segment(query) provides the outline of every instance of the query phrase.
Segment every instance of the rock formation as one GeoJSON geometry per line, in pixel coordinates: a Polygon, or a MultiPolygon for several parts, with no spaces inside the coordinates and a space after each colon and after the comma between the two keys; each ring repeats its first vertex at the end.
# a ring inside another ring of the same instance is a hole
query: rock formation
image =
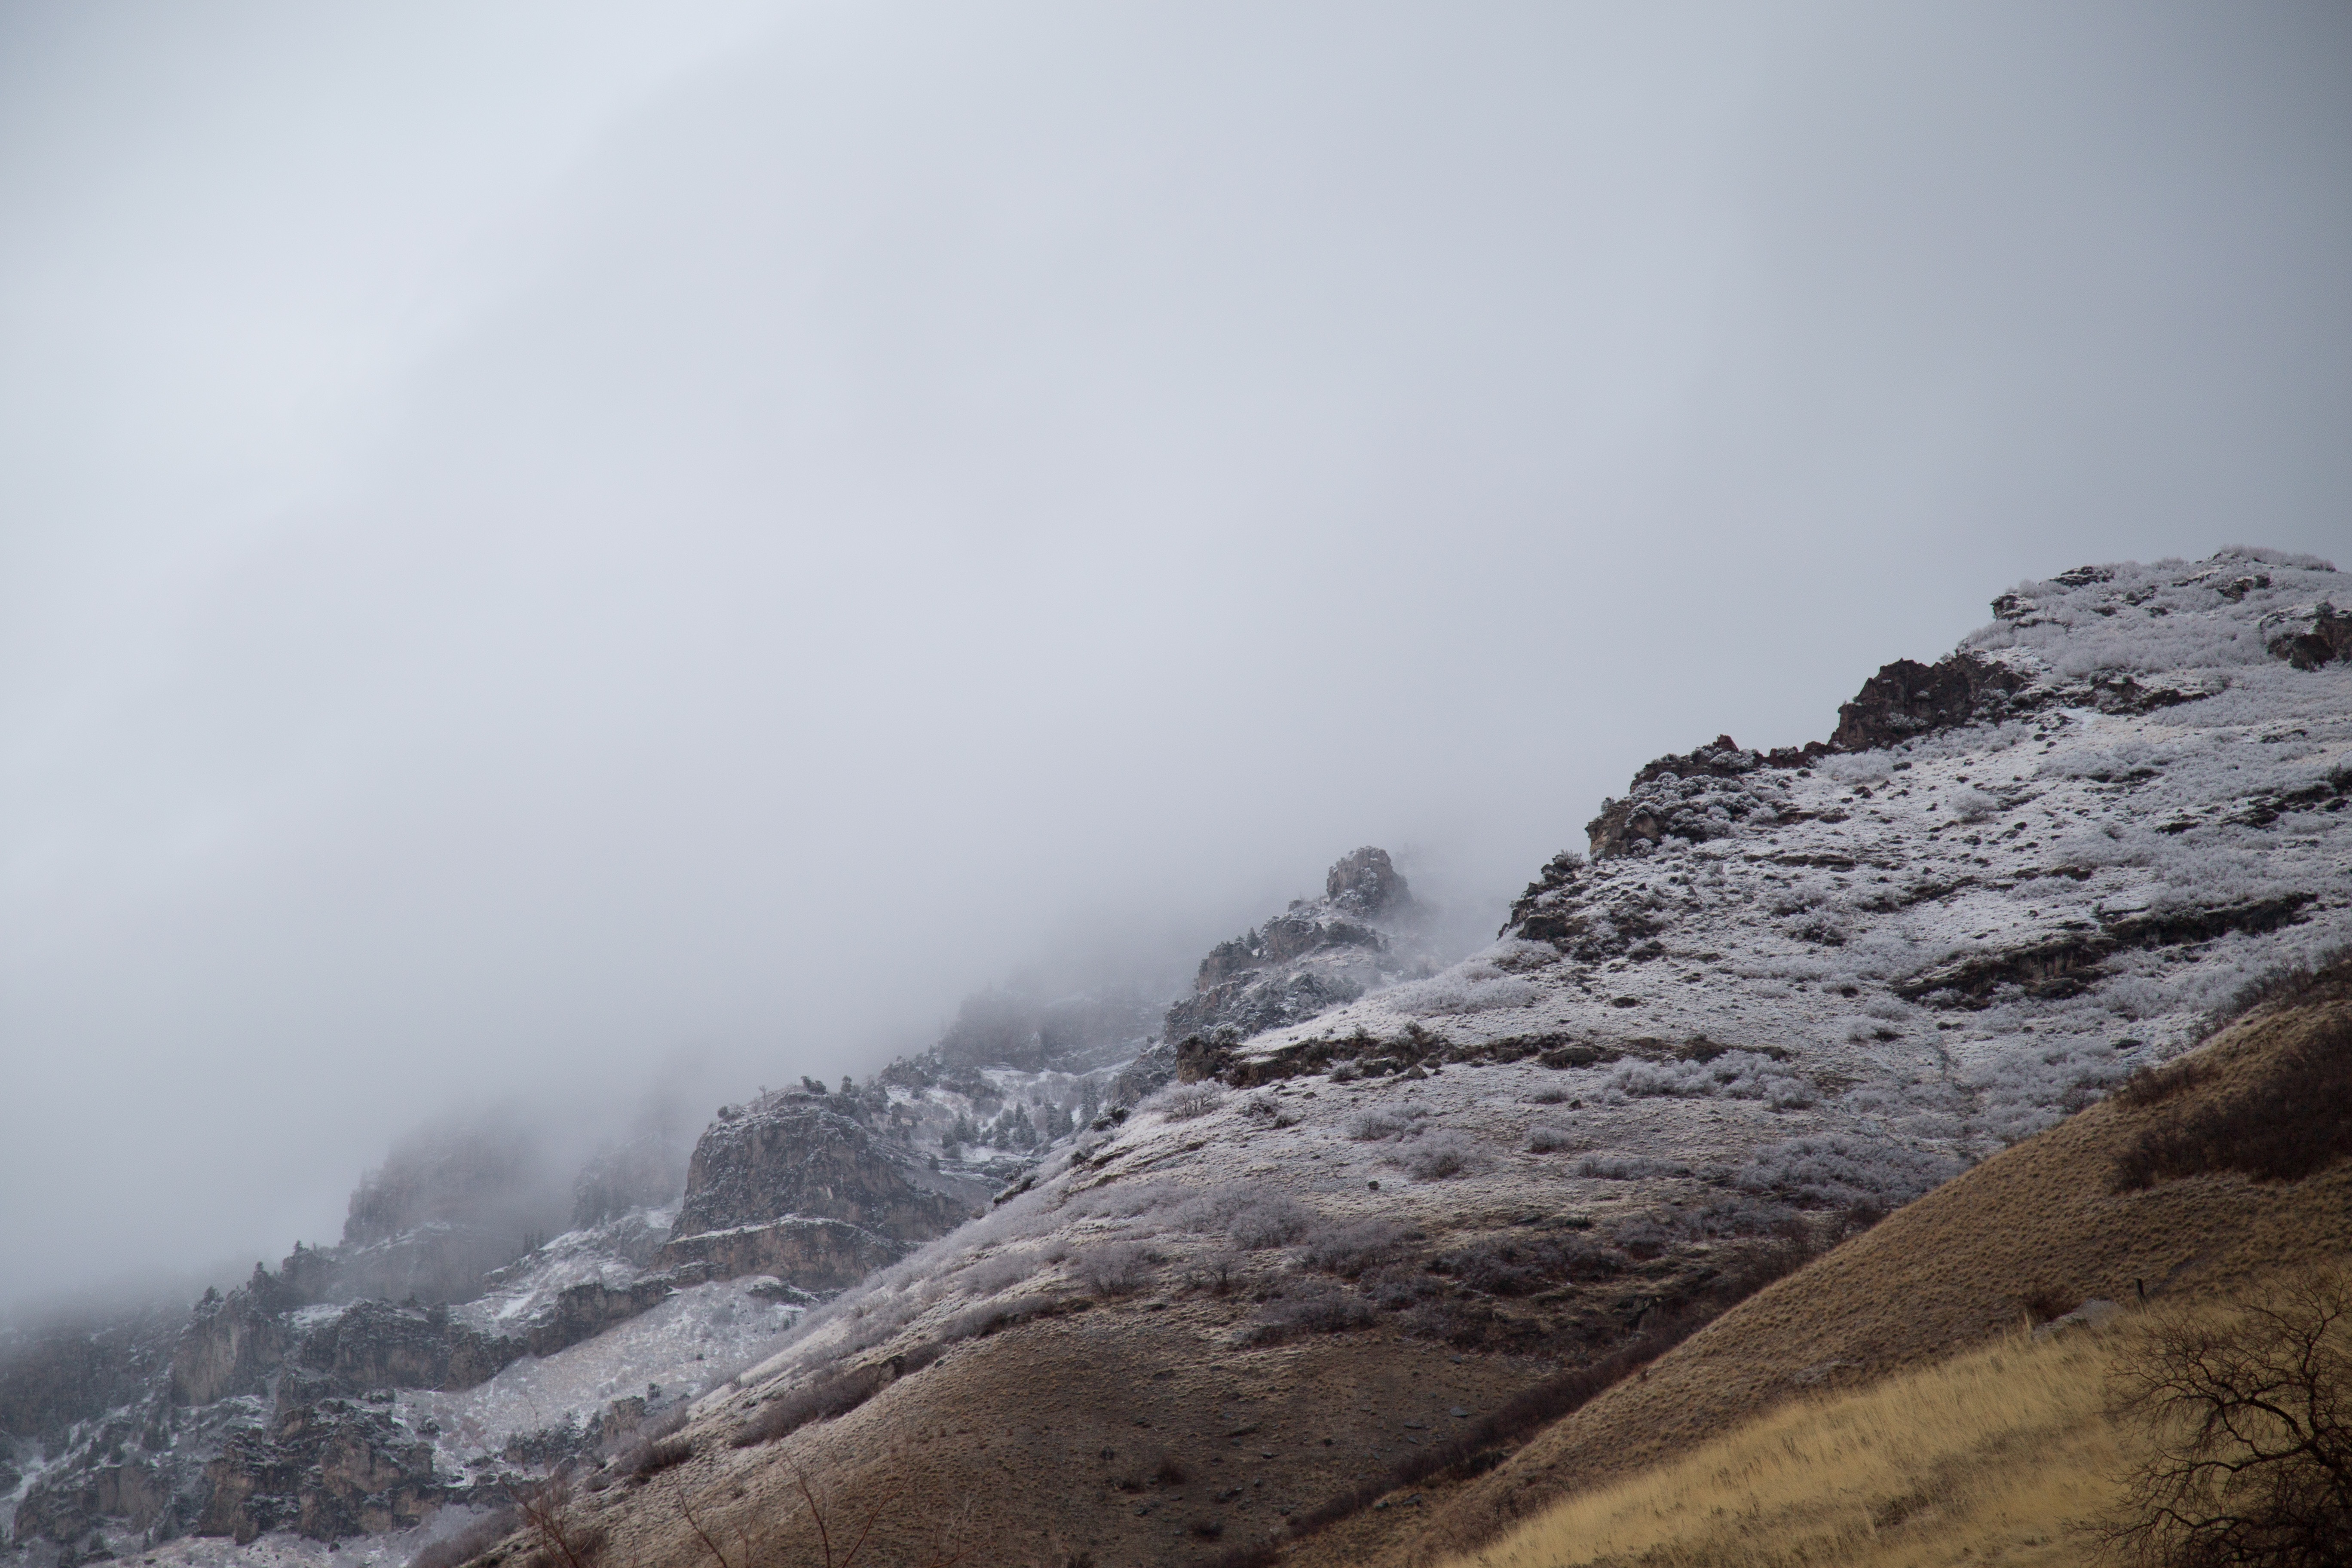
{"type": "Polygon", "coordinates": [[[877,1142],[857,1118],[832,1103],[845,1098],[788,1090],[725,1114],[702,1135],[689,1164],[686,1196],[662,1260],[668,1266],[701,1265],[718,1278],[767,1273],[805,1290],[836,1290],[899,1256],[911,1245],[946,1233],[978,1211],[974,1194],[906,1154],[877,1142]]]}

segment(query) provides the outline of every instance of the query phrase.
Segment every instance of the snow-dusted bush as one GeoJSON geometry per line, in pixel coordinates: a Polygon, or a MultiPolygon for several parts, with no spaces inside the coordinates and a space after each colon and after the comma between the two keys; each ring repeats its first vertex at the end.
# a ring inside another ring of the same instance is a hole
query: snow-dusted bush
{"type": "Polygon", "coordinates": [[[1223,1090],[1214,1082],[1205,1080],[1190,1084],[1172,1083],[1139,1105],[1138,1111],[1157,1111],[1168,1121],[1174,1122],[1195,1119],[1218,1109],[1224,1097],[1223,1090]]]}
{"type": "Polygon", "coordinates": [[[2007,1143],[2017,1142],[2096,1101],[2127,1077],[2133,1066],[2111,1042],[2074,1037],[2012,1046],[1968,1076],[1967,1082],[1981,1095],[1980,1126],[2007,1143]]]}
{"type": "Polygon", "coordinates": [[[1425,1181],[1444,1179],[1467,1173],[1485,1163],[1475,1143],[1456,1132],[1438,1131],[1423,1135],[1408,1142],[1389,1160],[1416,1179],[1425,1181]]]}
{"type": "Polygon", "coordinates": [[[1571,1129],[1562,1126],[1539,1124],[1530,1129],[1528,1144],[1528,1152],[1539,1153],[1570,1151],[1578,1147],[1580,1141],[1571,1129]]]}
{"type": "Polygon", "coordinates": [[[1784,1070],[1766,1054],[1732,1049],[1706,1061],[1626,1061],[1613,1068],[1601,1096],[1609,1103],[1621,1104],[1629,1100],[1652,1097],[1701,1098],[1718,1097],[1763,1100],[1776,1110],[1798,1108],[1813,1103],[1811,1086],[1784,1070]]]}
{"type": "Polygon", "coordinates": [[[1371,1306],[1356,1293],[1321,1279],[1297,1280],[1265,1306],[1258,1319],[1236,1335],[1237,1342],[1246,1345],[1271,1345],[1303,1334],[1338,1332],[1370,1325],[1376,1318],[1371,1306]]]}
{"type": "Polygon", "coordinates": [[[1223,1233],[1240,1247],[1252,1250],[1287,1244],[1313,1230],[1321,1216],[1313,1209],[1285,1194],[1235,1182],[1197,1195],[1176,1208],[1171,1215],[1174,1225],[1192,1233],[1223,1233]]]}
{"type": "Polygon", "coordinates": [[[1133,1294],[1149,1283],[1158,1258],[1139,1244],[1129,1242],[1101,1243],[1076,1255],[1072,1268],[1078,1279],[1097,1296],[1108,1297],[1133,1294]]]}
{"type": "Polygon", "coordinates": [[[1946,1155],[1882,1141],[1829,1135],[1785,1140],[1759,1149],[1734,1178],[1735,1185],[1748,1193],[1776,1196],[1804,1206],[1889,1209],[1908,1202],[1959,1173],[1960,1163],[1946,1155]]]}
{"type": "Polygon", "coordinates": [[[1529,981],[1500,972],[1489,959],[1471,959],[1453,969],[1425,980],[1404,983],[1383,993],[1382,1000],[1399,1012],[1416,1016],[1459,1015],[1528,1006],[1541,994],[1529,981]]]}
{"type": "Polygon", "coordinates": [[[1346,1137],[1356,1142],[1373,1142],[1395,1137],[1404,1132],[1412,1123],[1408,1118],[1388,1110],[1375,1108],[1353,1113],[1343,1121],[1342,1130],[1346,1137]]]}
{"type": "Polygon", "coordinates": [[[1687,1165],[1644,1156],[1599,1153],[1588,1155],[1578,1162],[1575,1174],[1586,1178],[1624,1181],[1690,1176],[1693,1173],[1687,1165]]]}
{"type": "Polygon", "coordinates": [[[1414,1233],[1402,1224],[1383,1219],[1367,1219],[1347,1223],[1308,1238],[1298,1249],[1297,1258],[1303,1266],[1352,1278],[1367,1268],[1393,1259],[1414,1233]]]}
{"type": "Polygon", "coordinates": [[[1567,1101],[1571,1098],[1568,1090],[1552,1085],[1541,1085],[1530,1091],[1527,1097],[1528,1103],[1538,1105],[1557,1105],[1567,1101]]]}

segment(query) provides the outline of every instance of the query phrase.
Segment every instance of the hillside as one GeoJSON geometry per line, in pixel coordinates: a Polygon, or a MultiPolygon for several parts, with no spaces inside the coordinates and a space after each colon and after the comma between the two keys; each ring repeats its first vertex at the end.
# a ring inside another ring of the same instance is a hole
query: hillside
{"type": "MultiPolygon", "coordinates": [[[[2206,563],[2088,568],[2001,596],[1993,623],[1938,666],[1890,665],[1843,709],[1832,741],[1765,753],[1719,742],[1652,764],[1531,887],[1496,944],[1453,968],[1239,1041],[1197,1033],[1177,1043],[1183,1082],[1041,1165],[988,1215],[809,1314],[787,1350],[699,1402],[682,1464],[592,1493],[580,1508],[626,1561],[688,1563],[720,1546],[778,1562],[819,1560],[803,1477],[839,1512],[877,1507],[873,1550],[921,1562],[937,1547],[946,1498],[996,1561],[1206,1562],[1337,1521],[1293,1552],[1338,1562],[1405,1537],[1434,1496],[1355,1510],[1455,1431],[1485,1431],[1529,1395],[1687,1327],[1826,1247],[1830,1278],[1915,1248],[1938,1202],[1869,1226],[1971,1163],[2054,1126],[2054,1147],[2097,1121],[2067,1121],[2136,1070],[2175,1057],[2256,976],[2305,963],[2352,937],[2352,845],[2340,831],[2352,783],[2352,672],[2334,657],[2331,571],[2245,551],[2206,563]]],[[[1852,1344],[1810,1319],[1790,1329],[1794,1363],[1661,1401],[1643,1436],[1593,1439],[1621,1457],[1697,1439],[1794,1375],[1899,1363],[2011,1321],[2028,1296],[2110,1289],[2121,1267],[2158,1289],[2225,1263],[2171,1254],[2154,1223],[2042,1279],[2032,1242],[1928,1308],[1877,1294],[1880,1341],[1852,1344]]],[[[1590,1477],[1571,1424],[1511,1457],[1506,1435],[1471,1468],[1503,1463],[1446,1508],[1450,1540],[1590,1477]]],[[[2336,1232],[2289,1208],[2278,1237],[2326,1240],[2336,1232]]]]}
{"type": "Polygon", "coordinates": [[[1500,1526],[1565,1493],[1632,1477],[1797,1396],[1937,1363],[1961,1350],[2075,1310],[2084,1303],[2227,1298],[2279,1268],[2352,1256],[2352,963],[2341,963],[2223,1032],[2210,1045],[2113,1098],[1986,1162],[1748,1301],[1536,1438],[1504,1466],[1461,1487],[1395,1559],[1414,1562],[1486,1540],[1500,1526]],[[2217,1110],[2243,1103],[2262,1113],[2196,1158],[2194,1170],[2130,1187],[2143,1150],[2217,1110]],[[2279,1102],[2306,1105],[2334,1145],[2318,1170],[2294,1180],[2265,1179],[2242,1168],[2305,1131],[2279,1102]]]}

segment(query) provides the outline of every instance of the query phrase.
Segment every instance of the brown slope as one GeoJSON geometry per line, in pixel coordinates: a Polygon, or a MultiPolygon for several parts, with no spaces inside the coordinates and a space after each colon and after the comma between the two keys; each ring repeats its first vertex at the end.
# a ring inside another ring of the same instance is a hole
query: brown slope
{"type": "MultiPolygon", "coordinates": [[[[1040,1568],[1217,1563],[1237,1549],[1276,1536],[1286,1517],[1381,1469],[1409,1445],[1444,1436],[1455,1408],[1488,1408],[1530,1379],[1530,1368],[1502,1356],[1464,1356],[1391,1335],[1356,1334],[1252,1350],[1232,1344],[1245,1303],[1130,1300],[1061,1313],[961,1344],[849,1413],[756,1447],[729,1446],[740,1418],[730,1411],[688,1429],[698,1452],[688,1463],[577,1500],[575,1522],[604,1533],[602,1562],[659,1568],[797,1568],[827,1561],[797,1486],[805,1473],[824,1507],[835,1564],[874,1510],[874,1535],[856,1561],[880,1568],[914,1568],[961,1552],[962,1562],[1040,1568]]],[[[525,1561],[518,1540],[505,1561],[525,1561]]]]}
{"type": "Polygon", "coordinates": [[[2133,1191],[2114,1191],[2119,1159],[2143,1133],[2251,1093],[2296,1051],[2346,1049],[2352,1024],[2352,964],[2339,964],[2297,994],[2258,1010],[2189,1058],[2210,1070],[2156,1105],[2112,1099],[1994,1157],[1732,1310],[1649,1368],[1548,1429],[1503,1466],[1416,1510],[1387,1510],[1297,1552],[1298,1563],[1424,1563],[1477,1543],[1572,1490],[1629,1475],[1726,1432],[1807,1389],[1868,1379],[1936,1360],[2018,1325],[2092,1299],[2132,1301],[2143,1281],[2150,1297],[2220,1294],[2279,1266],[2352,1255],[2352,1161],[2295,1182],[2258,1182],[2231,1172],[2201,1173],[2133,1191]]]}

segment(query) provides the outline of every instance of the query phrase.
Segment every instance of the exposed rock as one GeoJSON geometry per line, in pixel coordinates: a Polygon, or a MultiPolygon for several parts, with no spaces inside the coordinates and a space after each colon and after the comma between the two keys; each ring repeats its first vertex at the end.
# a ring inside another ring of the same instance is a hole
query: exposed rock
{"type": "Polygon", "coordinates": [[[1327,871],[1326,899],[1336,909],[1369,918],[1402,912],[1412,905],[1412,897],[1404,879],[1395,869],[1386,850],[1374,847],[1363,847],[1340,858],[1327,871]]]}
{"type": "Polygon", "coordinates": [[[1866,681],[1855,698],[1843,706],[1829,744],[1839,751],[1860,751],[1890,745],[1933,731],[1971,722],[2000,718],[2015,710],[2017,698],[2031,683],[2027,674],[1979,653],[1957,653],[1928,666],[1906,658],[1890,662],[1866,681]]]}
{"type": "Polygon", "coordinates": [[[431,1445],[409,1431],[388,1411],[339,1399],[325,1399],[285,1407],[271,1431],[235,1434],[205,1469],[209,1491],[194,1532],[248,1542],[266,1531],[292,1529],[310,1538],[330,1541],[421,1523],[441,1497],[434,1477],[431,1445]]]}
{"type": "Polygon", "coordinates": [[[223,1297],[210,1289],[194,1309],[173,1350],[170,1368],[171,1397],[180,1405],[205,1405],[229,1395],[259,1393],[268,1376],[282,1363],[290,1346],[290,1333],[271,1289],[275,1283],[257,1264],[256,1282],[223,1297]]]}
{"type": "Polygon", "coordinates": [[[355,1394],[394,1388],[462,1388],[484,1381],[526,1351],[523,1341],[492,1336],[452,1319],[446,1306],[404,1307],[371,1300],[355,1303],[304,1336],[293,1360],[304,1373],[315,1375],[303,1384],[319,1394],[355,1394]]]}
{"type": "Polygon", "coordinates": [[[2328,600],[2264,616],[2262,626],[2267,650],[2274,658],[2287,661],[2298,669],[2314,670],[2331,661],[2352,661],[2352,614],[2338,613],[2328,600]]]}
{"type": "Polygon", "coordinates": [[[1891,987],[1898,995],[1933,1005],[1984,1007],[1999,986],[2010,984],[2038,999],[2053,1000],[2079,994],[2099,973],[2100,961],[2125,949],[2175,946],[2209,941],[2233,931],[2260,933],[2291,923],[2314,897],[2301,892],[2223,906],[2154,911],[2112,920],[2100,930],[2074,932],[1990,952],[1967,954],[1927,968],[1891,987]]]}
{"type": "Polygon", "coordinates": [[[1162,1038],[1172,1045],[1198,1036],[1224,1046],[1315,1016],[1427,963],[1401,951],[1426,915],[1384,850],[1367,847],[1344,857],[1328,870],[1324,899],[1295,901],[1288,910],[1213,949],[1197,968],[1192,994],[1178,1001],[1165,1014],[1162,1038]]]}
{"type": "MultiPolygon", "coordinates": [[[[1730,835],[1741,824],[1759,816],[1770,821],[1780,811],[1779,792],[1757,776],[1766,770],[1805,767],[1826,748],[1780,749],[1767,752],[1742,749],[1727,734],[1688,754],[1662,756],[1638,770],[1624,799],[1604,798],[1601,811],[1586,826],[1591,858],[1598,860],[1670,837],[1696,842],[1730,835]]],[[[1537,891],[1532,886],[1522,901],[1537,891]]]]}
{"type": "Polygon", "coordinates": [[[979,1205],[954,1184],[869,1134],[860,1122],[815,1096],[796,1091],[770,1097],[706,1130],[690,1162],[687,1195],[663,1256],[667,1264],[706,1264],[719,1279],[744,1273],[774,1275],[803,1289],[835,1289],[917,1243],[942,1235],[976,1213],[979,1205]]]}
{"type": "Polygon", "coordinates": [[[666,1246],[665,1258],[678,1267],[705,1268],[709,1278],[725,1279],[751,1275],[772,1276],[803,1291],[824,1292],[844,1289],[902,1257],[908,1247],[854,1224],[837,1219],[787,1217],[780,1220],[679,1237],[666,1246]]]}

